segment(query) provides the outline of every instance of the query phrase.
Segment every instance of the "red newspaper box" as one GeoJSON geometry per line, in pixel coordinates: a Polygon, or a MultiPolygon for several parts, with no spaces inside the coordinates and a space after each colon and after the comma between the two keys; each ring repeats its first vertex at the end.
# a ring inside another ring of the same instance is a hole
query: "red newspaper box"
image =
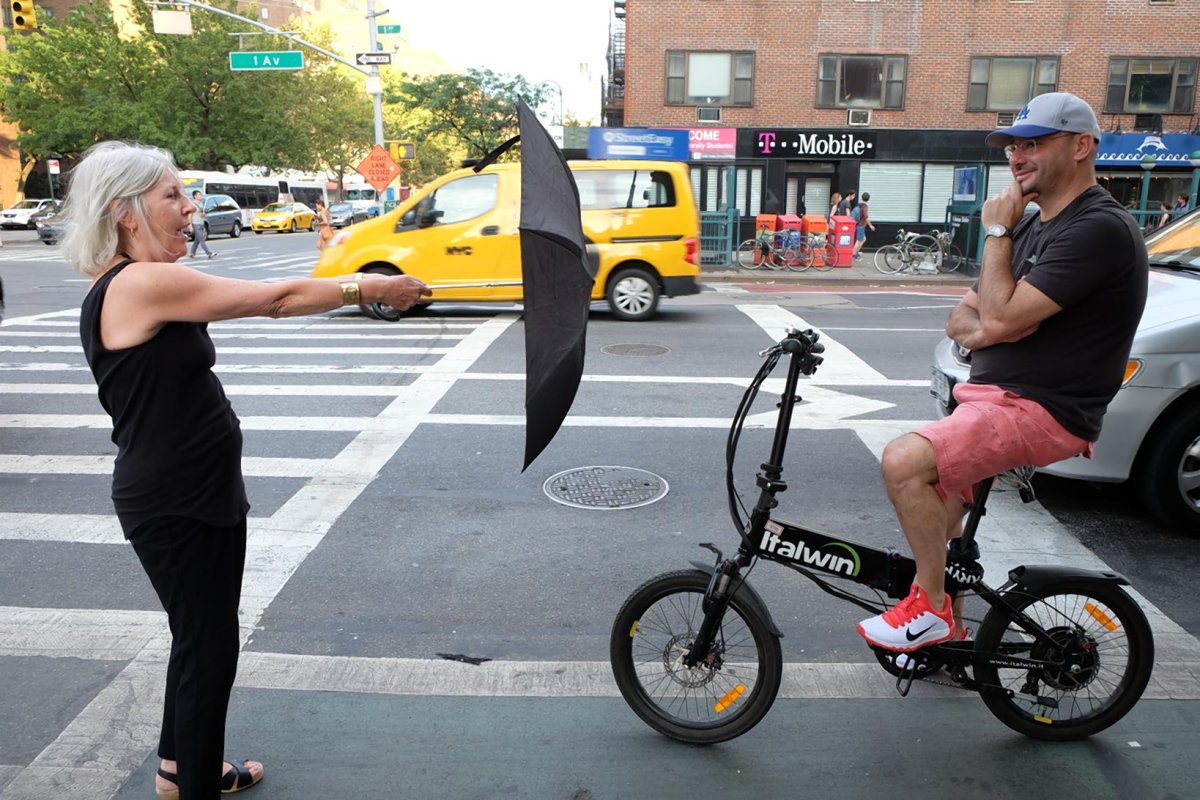
{"type": "Polygon", "coordinates": [[[856,224],[855,220],[849,216],[835,216],[830,219],[833,225],[830,235],[837,250],[838,258],[835,266],[842,267],[851,267],[853,260],[853,253],[855,240],[856,224]]]}
{"type": "Polygon", "coordinates": [[[778,215],[778,230],[786,229],[802,231],[801,218],[795,215],[787,214],[782,215],[778,215]]]}

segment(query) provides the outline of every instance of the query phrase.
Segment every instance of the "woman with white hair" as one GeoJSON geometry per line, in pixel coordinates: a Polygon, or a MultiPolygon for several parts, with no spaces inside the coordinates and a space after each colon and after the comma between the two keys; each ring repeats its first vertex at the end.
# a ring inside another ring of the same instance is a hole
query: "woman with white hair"
{"type": "Polygon", "coordinates": [[[242,439],[239,422],[213,370],[216,352],[207,331],[207,322],[254,316],[286,317],[315,313],[364,302],[381,302],[404,310],[431,292],[422,282],[407,276],[364,275],[361,281],[304,279],[265,283],[212,276],[175,263],[185,254],[193,204],[184,194],[172,156],[164,150],[131,143],[105,142],[90,148],[72,174],[63,251],[76,269],[93,280],[81,309],[80,330],[85,356],[97,382],[100,402],[112,418],[116,458],[111,492],[117,516],[168,615],[172,638],[155,790],[161,797],[208,800],[252,786],[264,777],[262,763],[223,761],[225,717],[240,650],[238,612],[246,545],[247,501],[241,469],[242,439]]]}

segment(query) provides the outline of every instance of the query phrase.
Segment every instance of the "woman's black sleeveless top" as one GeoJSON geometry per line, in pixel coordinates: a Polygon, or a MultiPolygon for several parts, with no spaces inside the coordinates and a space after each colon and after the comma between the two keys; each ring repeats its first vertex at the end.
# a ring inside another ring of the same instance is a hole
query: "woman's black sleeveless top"
{"type": "Polygon", "coordinates": [[[112,498],[120,522],[127,538],[142,522],[164,516],[186,516],[216,526],[236,525],[249,510],[241,469],[242,437],[238,420],[213,369],[216,354],[205,323],[169,322],[149,341],[124,350],[107,350],[100,341],[100,315],[109,284],[131,261],[117,264],[94,283],[81,305],[80,332],[84,353],[98,386],[100,402],[113,421],[112,441],[118,446],[113,475],[112,498]]]}

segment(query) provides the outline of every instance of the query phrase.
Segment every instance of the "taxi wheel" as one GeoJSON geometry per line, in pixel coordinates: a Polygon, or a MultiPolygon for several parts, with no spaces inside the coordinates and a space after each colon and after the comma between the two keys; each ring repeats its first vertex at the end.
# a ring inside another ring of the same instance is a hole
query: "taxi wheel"
{"type": "MultiPolygon", "coordinates": [[[[404,315],[403,311],[382,303],[360,303],[360,310],[368,317],[390,322],[396,322],[404,315]]],[[[360,271],[367,274],[379,274],[389,276],[400,275],[400,271],[391,265],[377,264],[368,267],[360,271]]]]}
{"type": "Polygon", "coordinates": [[[642,321],[650,319],[655,316],[659,299],[658,279],[647,270],[639,268],[628,268],[618,272],[610,281],[606,294],[606,298],[615,318],[626,321],[642,321]]]}
{"type": "Polygon", "coordinates": [[[316,218],[314,217],[310,222],[308,229],[311,232],[316,232],[317,228],[316,218]]]}
{"type": "Polygon", "coordinates": [[[240,221],[234,221],[229,234],[231,238],[239,238],[241,234],[242,228],[240,221]]]}
{"type": "Polygon", "coordinates": [[[295,219],[293,219],[290,223],[289,229],[291,233],[296,233],[298,229],[295,219]]]}
{"type": "Polygon", "coordinates": [[[255,229],[253,231],[255,235],[261,235],[263,231],[255,229]]]}

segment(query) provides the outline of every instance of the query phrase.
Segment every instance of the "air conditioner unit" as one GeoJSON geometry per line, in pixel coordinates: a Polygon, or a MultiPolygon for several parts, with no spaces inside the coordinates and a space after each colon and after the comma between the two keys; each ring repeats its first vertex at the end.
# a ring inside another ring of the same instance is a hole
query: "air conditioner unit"
{"type": "Polygon", "coordinates": [[[1135,114],[1134,130],[1161,133],[1163,129],[1162,114],[1135,114]]]}
{"type": "Polygon", "coordinates": [[[720,122],[722,109],[719,107],[697,107],[697,122],[720,122]]]}
{"type": "Polygon", "coordinates": [[[863,127],[871,125],[871,111],[868,109],[852,109],[848,111],[848,119],[847,124],[850,126],[859,126],[863,127]]]}
{"type": "Polygon", "coordinates": [[[998,112],[996,118],[996,124],[997,128],[1001,128],[1011,126],[1015,122],[1016,112],[1012,111],[1005,112],[998,112]]]}

